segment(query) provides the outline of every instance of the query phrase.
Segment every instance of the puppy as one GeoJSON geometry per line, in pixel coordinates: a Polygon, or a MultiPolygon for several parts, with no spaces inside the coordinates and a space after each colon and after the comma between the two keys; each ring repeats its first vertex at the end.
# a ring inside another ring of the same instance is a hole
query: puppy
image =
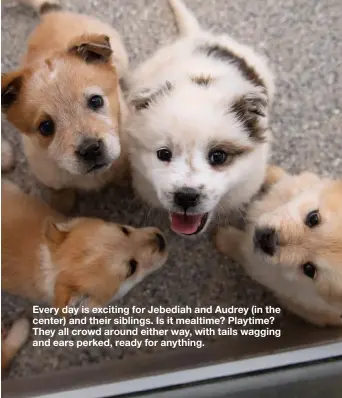
{"type": "Polygon", "coordinates": [[[266,182],[271,185],[268,192],[260,199],[251,204],[247,217],[249,222],[245,232],[234,228],[219,229],[216,239],[218,249],[243,266],[248,274],[257,281],[268,288],[277,296],[284,307],[310,322],[320,326],[331,325],[342,326],[342,180],[336,181],[321,179],[316,175],[306,172],[296,176],[292,176],[275,167],[270,167],[266,182]]]}
{"type": "Polygon", "coordinates": [[[34,301],[47,303],[61,309],[73,300],[84,296],[89,298],[89,306],[104,306],[112,300],[119,299],[146,276],[160,267],[166,261],[167,255],[166,244],[163,236],[157,228],[145,228],[139,229],[107,222],[99,219],[83,218],[66,219],[54,212],[46,203],[25,194],[15,185],[7,181],[2,184],[2,241],[2,289],[10,293],[22,296],[34,301]]]}
{"type": "MultiPolygon", "coordinates": [[[[29,37],[27,52],[19,69],[2,75],[2,110],[10,122],[23,133],[24,152],[33,173],[42,184],[60,193],[68,203],[72,204],[74,196],[73,188],[88,190],[100,188],[111,179],[121,174],[125,163],[120,130],[126,110],[118,82],[126,72],[128,64],[126,51],[117,32],[109,26],[91,17],[62,11],[57,1],[31,0],[21,0],[36,9],[42,17],[41,22],[29,37]]],[[[58,194],[53,203],[64,204],[58,194]]]]}
{"type": "Polygon", "coordinates": [[[27,318],[22,318],[15,321],[7,332],[2,336],[1,353],[1,365],[3,370],[8,368],[16,355],[28,339],[30,331],[30,324],[27,318]]]}
{"type": "Polygon", "coordinates": [[[270,106],[274,92],[273,77],[265,61],[250,48],[238,43],[227,35],[217,36],[202,30],[195,18],[179,0],[170,0],[182,36],[176,42],[160,50],[132,73],[128,82],[129,104],[132,113],[127,125],[134,186],[140,195],[153,206],[165,209],[170,215],[172,229],[181,235],[198,235],[206,229],[215,212],[228,212],[248,202],[259,189],[263,181],[268,157],[270,136],[268,123],[270,106]]]}

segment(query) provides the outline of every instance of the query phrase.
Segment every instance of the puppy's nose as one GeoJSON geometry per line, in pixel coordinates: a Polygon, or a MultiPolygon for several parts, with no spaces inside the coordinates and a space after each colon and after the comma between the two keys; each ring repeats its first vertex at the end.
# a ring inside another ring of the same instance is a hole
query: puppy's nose
{"type": "Polygon", "coordinates": [[[175,192],[174,195],[174,200],[175,204],[181,207],[185,210],[189,209],[188,208],[196,206],[198,204],[200,196],[199,192],[196,189],[185,187],[180,190],[175,192]]]}
{"type": "Polygon", "coordinates": [[[279,240],[278,236],[276,232],[273,228],[263,228],[259,229],[256,229],[254,237],[254,241],[255,247],[261,249],[264,253],[269,255],[272,256],[275,254],[277,245],[279,244],[279,240]]]}
{"type": "Polygon", "coordinates": [[[165,250],[166,246],[166,242],[164,237],[160,233],[156,233],[155,236],[158,247],[161,252],[165,250]]]}
{"type": "Polygon", "coordinates": [[[103,154],[103,141],[92,138],[85,138],[78,147],[76,151],[76,153],[82,160],[89,161],[94,161],[98,158],[100,158],[103,154]]]}

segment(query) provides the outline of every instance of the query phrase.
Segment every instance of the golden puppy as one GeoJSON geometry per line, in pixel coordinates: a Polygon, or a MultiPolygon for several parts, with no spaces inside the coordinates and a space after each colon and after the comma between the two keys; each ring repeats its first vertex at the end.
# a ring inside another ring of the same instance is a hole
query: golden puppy
{"type": "Polygon", "coordinates": [[[27,52],[19,69],[2,75],[2,110],[12,124],[22,132],[24,150],[33,173],[42,184],[55,190],[51,200],[62,208],[68,208],[73,204],[74,194],[73,188],[88,190],[100,188],[111,179],[120,176],[125,165],[125,157],[120,129],[126,110],[118,82],[128,69],[128,58],[122,42],[117,32],[109,26],[91,17],[62,11],[56,1],[32,0],[21,0],[35,8],[42,16],[41,22],[29,37],[27,52]],[[56,191],[60,193],[56,199],[56,191]],[[63,200],[59,197],[63,194],[63,200]]]}
{"type": "Polygon", "coordinates": [[[84,218],[64,219],[43,202],[22,192],[17,186],[7,181],[2,183],[2,239],[2,289],[10,293],[28,298],[33,301],[46,302],[58,308],[62,308],[68,305],[72,299],[87,296],[92,306],[101,306],[121,297],[146,276],[161,266],[166,261],[167,255],[165,240],[157,228],[145,228],[137,229],[108,222],[98,219],[84,218]]]}
{"type": "Polygon", "coordinates": [[[249,222],[245,232],[234,228],[220,228],[216,237],[216,243],[219,250],[241,264],[250,276],[271,290],[285,307],[308,321],[321,326],[331,325],[342,326],[342,181],[322,179],[315,175],[307,172],[294,176],[289,175],[277,167],[270,167],[266,183],[271,184],[268,192],[260,199],[251,204],[247,215],[249,222]]]}
{"type": "Polygon", "coordinates": [[[2,369],[7,369],[10,365],[13,359],[18,352],[21,348],[26,342],[29,336],[30,330],[30,321],[26,318],[22,318],[15,321],[7,332],[4,333],[4,336],[2,336],[1,353],[1,365],[2,369]]]}

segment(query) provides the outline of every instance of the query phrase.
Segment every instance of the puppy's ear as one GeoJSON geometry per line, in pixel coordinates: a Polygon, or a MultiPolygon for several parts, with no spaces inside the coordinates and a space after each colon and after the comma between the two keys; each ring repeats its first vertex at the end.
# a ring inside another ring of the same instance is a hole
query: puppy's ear
{"type": "Polygon", "coordinates": [[[268,99],[265,93],[258,91],[248,93],[235,99],[235,100],[231,106],[231,111],[235,114],[237,118],[242,124],[249,136],[257,141],[264,141],[264,134],[268,127],[267,117],[268,105],[268,99]]]}
{"type": "Polygon", "coordinates": [[[157,87],[151,88],[144,88],[137,92],[132,95],[129,99],[129,104],[137,111],[149,108],[150,104],[160,98],[161,96],[166,95],[172,91],[174,87],[172,83],[167,81],[162,85],[157,87]]]}
{"type": "Polygon", "coordinates": [[[52,245],[58,246],[64,241],[68,234],[71,229],[70,223],[66,222],[60,222],[52,217],[48,217],[45,222],[45,224],[43,228],[43,233],[45,238],[49,244],[54,244],[52,245]]]}
{"type": "Polygon", "coordinates": [[[110,44],[110,40],[108,36],[102,35],[86,35],[76,38],[69,48],[69,53],[74,54],[80,57],[87,63],[105,63],[110,62],[110,59],[113,52],[110,44]]]}
{"type": "Polygon", "coordinates": [[[8,109],[17,101],[22,85],[23,79],[23,72],[20,70],[11,72],[1,74],[1,104],[2,112],[7,113],[8,109]]]}
{"type": "Polygon", "coordinates": [[[264,187],[266,188],[276,183],[285,176],[287,175],[286,171],[280,167],[279,167],[275,165],[268,165],[264,182],[264,187]]]}

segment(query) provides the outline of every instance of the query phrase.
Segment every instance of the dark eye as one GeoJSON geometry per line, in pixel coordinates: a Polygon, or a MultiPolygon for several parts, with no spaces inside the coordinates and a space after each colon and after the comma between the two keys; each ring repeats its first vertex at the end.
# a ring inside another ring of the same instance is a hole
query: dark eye
{"type": "Polygon", "coordinates": [[[124,226],[122,226],[121,229],[124,234],[128,236],[130,233],[130,231],[124,226]]]}
{"type": "Polygon", "coordinates": [[[164,162],[168,162],[171,161],[172,156],[172,152],[168,149],[166,148],[162,148],[157,151],[157,155],[158,159],[164,162]]]}
{"type": "Polygon", "coordinates": [[[210,152],[208,158],[210,165],[214,166],[218,165],[222,165],[226,160],[228,156],[228,155],[225,151],[221,150],[215,150],[210,152]]]}
{"type": "Polygon", "coordinates": [[[303,273],[308,277],[312,279],[315,279],[317,271],[315,265],[311,263],[307,263],[303,265],[303,273]]]}
{"type": "Polygon", "coordinates": [[[313,228],[318,225],[320,224],[320,215],[318,210],[314,210],[309,213],[306,218],[305,223],[309,228],[313,228]]]}
{"type": "Polygon", "coordinates": [[[128,277],[129,277],[135,273],[137,268],[138,263],[137,262],[135,259],[131,259],[129,262],[129,270],[127,276],[128,277]]]}
{"type": "Polygon", "coordinates": [[[38,128],[41,134],[45,137],[47,137],[53,135],[55,131],[55,127],[54,122],[50,119],[48,119],[43,121],[39,124],[38,128]]]}
{"type": "Polygon", "coordinates": [[[94,95],[88,99],[88,104],[89,108],[94,109],[92,110],[97,110],[103,107],[104,104],[104,100],[102,96],[98,95],[94,95]]]}

